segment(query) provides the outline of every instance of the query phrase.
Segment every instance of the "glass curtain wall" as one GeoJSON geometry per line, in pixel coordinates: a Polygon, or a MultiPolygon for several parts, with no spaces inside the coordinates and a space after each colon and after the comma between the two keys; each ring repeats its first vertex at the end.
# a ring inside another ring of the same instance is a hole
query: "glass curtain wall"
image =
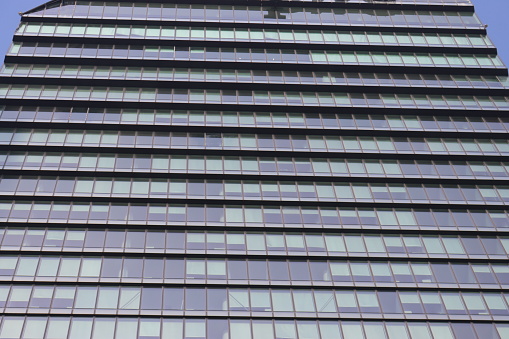
{"type": "Polygon", "coordinates": [[[23,13],[0,72],[0,339],[507,339],[509,334],[509,85],[507,70],[469,0],[321,1],[129,0],[103,1],[55,0],[23,13]]]}

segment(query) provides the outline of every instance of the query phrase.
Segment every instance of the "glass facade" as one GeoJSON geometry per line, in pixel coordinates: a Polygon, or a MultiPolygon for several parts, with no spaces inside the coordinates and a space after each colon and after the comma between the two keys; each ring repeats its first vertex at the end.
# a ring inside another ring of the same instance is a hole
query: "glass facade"
{"type": "Polygon", "coordinates": [[[55,0],[23,13],[0,74],[0,339],[509,339],[509,74],[469,0],[334,1],[330,0],[255,1],[197,0],[103,1],[55,0]]]}

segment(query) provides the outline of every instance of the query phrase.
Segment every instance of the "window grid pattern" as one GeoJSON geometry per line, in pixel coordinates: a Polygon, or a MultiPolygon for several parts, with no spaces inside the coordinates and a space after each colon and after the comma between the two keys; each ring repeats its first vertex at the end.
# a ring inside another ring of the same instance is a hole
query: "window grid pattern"
{"type": "Polygon", "coordinates": [[[509,105],[507,70],[468,0],[400,0],[368,4],[366,0],[352,0],[347,4],[301,0],[280,4],[263,3],[227,4],[220,0],[205,3],[56,0],[24,14],[0,74],[0,170],[0,314],[0,339],[241,339],[504,339],[509,336],[509,212],[508,157],[509,105]]]}

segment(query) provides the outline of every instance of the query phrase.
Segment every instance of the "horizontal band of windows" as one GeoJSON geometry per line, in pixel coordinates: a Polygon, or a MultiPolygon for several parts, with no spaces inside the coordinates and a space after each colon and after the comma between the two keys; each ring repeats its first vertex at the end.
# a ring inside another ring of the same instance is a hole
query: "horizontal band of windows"
{"type": "MultiPolygon", "coordinates": [[[[172,81],[149,79],[126,79],[106,78],[87,76],[83,77],[79,76],[72,78],[68,76],[23,76],[19,75],[7,76],[0,75],[0,80],[5,84],[12,84],[68,87],[73,86],[95,88],[116,88],[120,86],[128,89],[151,88],[163,91],[171,88],[178,92],[192,90],[200,92],[221,90],[226,93],[236,91],[243,94],[250,93],[271,92],[273,97],[268,99],[269,103],[263,103],[264,99],[256,98],[252,101],[244,102],[247,98],[240,98],[240,101],[234,101],[224,110],[255,111],[292,111],[311,112],[316,106],[324,107],[323,112],[338,113],[334,108],[334,99],[329,103],[322,104],[322,92],[326,98],[341,92],[355,96],[360,93],[361,98],[365,95],[368,99],[364,107],[358,105],[350,107],[341,106],[341,111],[352,113],[359,111],[378,115],[385,108],[382,100],[377,103],[376,99],[387,94],[403,96],[413,95],[419,97],[430,95],[460,96],[467,99],[474,95],[478,97],[491,96],[496,97],[509,95],[509,89],[503,88],[496,89],[484,88],[451,88],[435,87],[373,86],[353,85],[345,83],[341,85],[295,83],[269,82],[239,82],[226,78],[213,80],[207,79],[203,80],[179,79],[172,81]],[[311,104],[300,107],[293,96],[294,93],[316,93],[321,96],[317,104],[311,104]],[[279,101],[274,98],[275,93],[284,91],[292,99],[279,101]],[[259,107],[263,105],[272,107],[259,107]]],[[[221,103],[214,102],[210,104],[197,102],[190,100],[186,102],[169,102],[170,106],[165,103],[164,106],[155,102],[140,101],[136,108],[162,108],[209,109],[220,110],[224,108],[205,107],[208,105],[221,105],[233,100],[220,98],[221,103]]],[[[72,99],[65,98],[47,99],[50,100],[59,100],[58,104],[47,102],[42,105],[75,106],[115,107],[119,108],[132,105],[122,103],[129,102],[127,96],[117,103],[113,99],[111,104],[103,103],[94,98],[88,103],[61,102],[71,100],[84,101],[80,98],[72,99]]],[[[449,107],[448,103],[436,109],[447,115],[481,115],[478,110],[485,110],[476,103],[467,102],[462,105],[468,106],[470,112],[466,113],[464,108],[449,107]],[[456,112],[445,112],[445,110],[455,110],[456,112]]],[[[420,115],[440,115],[435,111],[431,112],[423,110],[427,103],[418,103],[418,107],[397,107],[400,115],[404,111],[413,111],[420,115]]],[[[487,114],[493,116],[498,115],[491,110],[487,114]]],[[[31,103],[27,102],[21,104],[28,106],[35,106],[31,103]]],[[[16,104],[20,101],[19,97],[11,100],[15,100],[16,104]]],[[[38,100],[32,98],[28,98],[24,100],[38,100]]]]}
{"type": "MultiPolygon", "coordinates": [[[[27,17],[23,16],[20,23],[40,23],[53,25],[58,24],[104,25],[108,26],[113,25],[153,27],[197,27],[235,29],[251,29],[255,30],[260,29],[319,31],[323,30],[330,31],[364,32],[389,33],[401,33],[405,34],[414,33],[420,34],[424,33],[437,34],[450,34],[482,36],[486,36],[492,44],[492,41],[487,33],[487,26],[483,24],[472,26],[461,27],[425,26],[417,26],[399,25],[395,26],[373,25],[354,25],[306,24],[278,23],[272,23],[268,22],[264,23],[243,22],[201,21],[186,20],[172,21],[158,21],[138,19],[117,19],[105,18],[99,19],[79,18],[27,17]]],[[[34,39],[28,36],[24,38],[14,32],[14,40],[39,41],[48,41],[47,37],[40,36],[40,38],[34,39]]],[[[139,44],[138,39],[133,39],[131,43],[139,44]]],[[[76,39],[67,37],[66,40],[72,39],[73,41],[76,39]]],[[[356,49],[363,48],[357,45],[356,49]]],[[[323,48],[335,48],[325,46],[323,48]]],[[[397,49],[397,47],[391,47],[391,49],[397,49]]],[[[228,44],[228,42],[224,42],[221,44],[228,44]]],[[[405,46],[400,48],[407,49],[405,46]]],[[[180,44],[175,41],[174,44],[180,44]]]]}
{"type": "Polygon", "coordinates": [[[271,175],[292,176],[317,176],[350,177],[397,178],[484,179],[507,180],[509,176],[509,163],[504,162],[458,161],[442,161],[373,159],[369,160],[359,159],[343,159],[336,157],[330,159],[320,158],[288,158],[236,156],[199,156],[130,154],[94,153],[8,152],[0,151],[0,167],[5,170],[83,171],[94,172],[160,173],[211,174],[271,175]]]}
{"type": "MultiPolygon", "coordinates": [[[[329,51],[328,55],[338,54],[338,52],[349,53],[399,53],[403,55],[414,52],[416,56],[435,54],[467,54],[496,56],[497,48],[490,46],[486,47],[470,46],[472,47],[456,46],[413,46],[401,44],[397,45],[379,44],[339,44],[324,43],[318,44],[294,42],[287,42],[243,41],[239,40],[231,41],[224,39],[220,40],[176,39],[171,40],[137,39],[125,39],[89,37],[39,36],[16,35],[12,38],[14,43],[38,43],[42,46],[46,46],[51,43],[78,45],[83,44],[88,47],[98,44],[105,46],[115,45],[115,60],[120,54],[127,58],[126,53],[119,51],[123,49],[135,49],[150,43],[151,47],[164,47],[187,48],[215,48],[230,49],[234,48],[241,49],[270,49],[275,48],[287,51],[294,48],[300,51],[309,52],[318,50],[321,54],[329,51]]],[[[424,60],[430,61],[430,58],[422,59],[418,64],[424,67],[428,66],[424,60]]],[[[129,60],[140,60],[133,51],[129,60]]],[[[484,60],[474,64],[474,67],[483,64],[484,60]]],[[[327,59],[338,60],[334,55],[327,59]]],[[[290,57],[292,64],[295,64],[294,58],[290,57]]],[[[312,65],[323,65],[323,63],[312,63],[312,65]]],[[[91,59],[85,53],[83,58],[91,59]]],[[[305,65],[298,59],[297,64],[305,65]]],[[[341,57],[339,59],[349,59],[348,54],[345,58],[341,57]]],[[[355,61],[344,62],[349,65],[355,61]]],[[[66,58],[73,57],[71,52],[66,58]]],[[[151,60],[149,58],[142,58],[142,60],[151,60]]],[[[468,66],[468,61],[463,63],[468,66]]],[[[290,58],[285,55],[285,59],[290,58]]],[[[333,65],[338,66],[337,62],[333,65]]],[[[494,67],[501,69],[503,67],[494,67]]]]}
{"type": "MultiPolygon", "coordinates": [[[[477,68],[451,67],[419,66],[410,66],[402,67],[398,66],[384,65],[384,71],[399,75],[402,74],[422,74],[428,72],[432,74],[442,75],[446,74],[481,75],[507,76],[507,68],[498,67],[494,68],[477,68]]],[[[47,64],[70,65],[84,65],[93,66],[97,65],[112,66],[116,66],[119,64],[118,59],[107,59],[72,57],[51,57],[51,58],[35,56],[12,56],[6,55],[5,62],[11,64],[15,63],[26,64],[47,64]]],[[[359,72],[359,66],[354,64],[302,64],[286,62],[277,65],[276,69],[295,71],[325,72],[336,70],[342,72],[359,72]]],[[[191,60],[169,60],[164,62],[168,67],[187,68],[201,68],[210,66],[210,68],[217,68],[219,64],[215,61],[191,60]]],[[[235,61],[221,61],[221,68],[226,69],[234,69],[267,70],[275,68],[266,63],[251,62],[240,64],[235,61]]],[[[157,67],[161,64],[159,60],[139,59],[123,59],[122,65],[126,66],[135,67],[143,66],[148,67],[157,67]]],[[[371,65],[362,65],[362,72],[380,73],[380,66],[373,64],[371,65]]],[[[445,89],[444,93],[456,93],[460,91],[453,89],[445,89]]],[[[3,77],[3,79],[10,79],[11,82],[18,81],[15,77],[3,77]]],[[[371,88],[362,86],[371,92],[371,88]]],[[[467,88],[465,92],[472,93],[467,88]]],[[[388,90],[381,87],[381,91],[388,90]]],[[[420,92],[419,88],[415,91],[420,92]]],[[[481,92],[485,89],[481,88],[481,92]]]]}
{"type": "Polygon", "coordinates": [[[399,94],[385,93],[375,93],[317,92],[245,90],[187,89],[155,88],[95,87],[86,86],[26,85],[0,85],[0,96],[9,99],[58,100],[125,102],[187,103],[196,104],[253,105],[340,107],[393,108],[422,109],[487,110],[498,110],[505,111],[509,110],[509,97],[503,96],[476,96],[399,94]]]}
{"type": "Polygon", "coordinates": [[[421,88],[458,89],[493,90],[509,88],[509,81],[507,76],[494,76],[414,74],[360,73],[295,71],[232,69],[168,68],[145,67],[97,66],[26,64],[7,64],[2,67],[0,74],[6,82],[6,77],[17,77],[73,79],[88,79],[131,80],[171,82],[192,82],[252,84],[264,84],[343,86],[405,88],[421,88]]]}
{"type": "Polygon", "coordinates": [[[507,264],[430,262],[395,261],[337,260],[261,259],[217,258],[213,259],[193,258],[179,258],[175,256],[168,258],[138,257],[84,256],[71,255],[41,256],[19,255],[15,256],[3,255],[0,270],[0,281],[43,281],[105,283],[136,283],[159,284],[163,283],[190,284],[241,284],[287,286],[288,284],[298,286],[335,286],[341,288],[341,282],[354,286],[395,288],[413,288],[417,286],[427,288],[457,289],[464,286],[470,288],[507,289],[509,270],[507,264]]]}
{"type": "Polygon", "coordinates": [[[435,315],[448,315],[455,319],[455,315],[471,315],[471,319],[486,320],[485,316],[495,317],[499,321],[509,316],[509,294],[497,292],[468,292],[408,291],[297,289],[240,288],[166,287],[140,287],[68,286],[0,285],[0,309],[23,309],[29,313],[37,310],[41,313],[57,313],[65,310],[71,313],[85,314],[105,314],[129,312],[128,314],[156,314],[163,315],[167,310],[184,315],[189,311],[218,311],[222,315],[266,316],[275,317],[301,316],[310,317],[333,316],[360,317],[359,313],[377,315],[381,318],[393,318],[400,319],[403,314],[421,315],[427,319],[436,319],[435,315]]]}
{"type": "MultiPolygon", "coordinates": [[[[310,157],[309,152],[250,150],[209,150],[187,149],[167,149],[155,148],[138,150],[138,148],[131,147],[127,148],[123,147],[99,146],[92,147],[88,146],[82,146],[78,152],[91,153],[98,153],[102,152],[122,154],[137,154],[141,152],[145,154],[166,155],[224,156],[273,157],[277,156],[284,157],[299,157],[306,158],[310,157]]],[[[448,159],[456,161],[502,161],[506,160],[504,156],[491,156],[487,158],[483,155],[469,155],[447,154],[434,155],[426,154],[401,154],[369,153],[365,152],[361,154],[363,159],[420,160],[432,160],[443,161],[448,159]]],[[[76,152],[75,146],[35,145],[26,146],[18,145],[0,145],[0,151],[27,152],[25,151],[38,152],[43,152],[47,151],[56,152],[76,152]]],[[[312,156],[318,158],[323,158],[327,159],[339,156],[335,153],[317,151],[312,156]]],[[[453,178],[449,178],[439,182],[444,183],[471,183],[466,179],[462,179],[458,181],[453,178]]],[[[406,181],[414,183],[420,183],[426,181],[430,183],[435,183],[439,181],[434,179],[421,180],[415,178],[406,181]]],[[[352,152],[339,155],[342,158],[359,158],[358,153],[352,152]]],[[[189,176],[195,178],[213,178],[218,176],[202,174],[189,176]]],[[[389,178],[383,179],[371,179],[370,182],[395,182],[389,178]]],[[[162,177],[160,174],[155,173],[146,176],[156,178],[162,177]]],[[[88,175],[105,176],[102,174],[90,172],[88,175]]],[[[244,179],[243,175],[235,175],[231,178],[237,178],[244,179]]],[[[176,178],[181,178],[185,176],[176,172],[176,178]]],[[[141,177],[134,173],[130,173],[129,176],[136,177],[141,177]]],[[[498,177],[494,183],[498,184],[502,183],[498,177]]],[[[351,182],[358,182],[359,180],[351,178],[351,182]]],[[[317,179],[317,181],[324,181],[322,177],[317,179]]]]}
{"type": "Polygon", "coordinates": [[[453,67],[467,69],[491,69],[495,68],[506,69],[498,55],[474,54],[412,53],[353,51],[340,51],[277,49],[224,48],[210,47],[151,46],[125,45],[82,45],[57,43],[15,42],[11,45],[7,56],[21,56],[78,58],[148,60],[162,60],[195,61],[278,64],[319,65],[329,65],[333,66],[344,65],[427,67],[437,67],[444,68],[453,67]]]}
{"type": "MultiPolygon", "coordinates": [[[[287,281],[253,280],[246,279],[242,280],[207,278],[186,278],[182,279],[164,278],[160,279],[142,278],[122,278],[60,277],[44,277],[38,276],[35,280],[33,277],[17,276],[12,280],[1,277],[1,283],[26,284],[31,284],[35,282],[39,285],[57,284],[61,285],[78,284],[88,285],[95,284],[103,286],[134,285],[148,287],[155,286],[159,287],[161,284],[179,286],[189,286],[193,287],[200,286],[220,287],[257,288],[285,286],[299,289],[305,286],[316,289],[339,288],[346,289],[350,288],[367,289],[373,289],[377,288],[386,290],[399,289],[446,290],[451,291],[460,290],[466,293],[484,291],[493,291],[499,289],[507,291],[507,285],[489,284],[462,284],[459,288],[457,284],[445,283],[418,283],[368,282],[364,280],[354,281],[287,281]]],[[[15,313],[19,315],[25,315],[26,310],[8,310],[10,314],[15,313]]],[[[166,313],[165,315],[183,315],[181,314],[170,314],[166,313]]],[[[32,314],[37,313],[33,309],[32,314]]],[[[400,316],[400,320],[406,317],[400,316]]],[[[357,318],[351,315],[348,317],[357,318]]],[[[146,312],[145,316],[150,316],[146,312]]],[[[495,320],[499,317],[495,315],[495,320]]],[[[326,314],[321,313],[322,317],[326,314]]]]}
{"type": "MultiPolygon", "coordinates": [[[[454,6],[471,6],[470,0],[391,0],[392,3],[402,5],[402,4],[423,5],[431,5],[454,6]]],[[[315,3],[319,3],[321,2],[326,3],[330,2],[331,3],[337,2],[334,0],[298,0],[304,3],[308,2],[315,3]]],[[[352,0],[348,3],[355,4],[365,4],[365,0],[352,0]]],[[[390,3],[386,4],[390,6],[390,3]]],[[[460,7],[463,8],[465,7],[460,7]]]]}
{"type": "Polygon", "coordinates": [[[481,28],[481,23],[477,16],[471,11],[454,12],[442,11],[427,11],[383,9],[327,8],[277,7],[277,12],[273,7],[217,5],[183,4],[159,4],[148,8],[146,3],[132,3],[127,6],[119,6],[113,3],[87,2],[81,2],[77,4],[67,4],[61,7],[48,8],[44,11],[34,12],[23,15],[27,17],[43,17],[103,19],[132,19],[158,21],[230,22],[241,23],[272,23],[304,25],[320,24],[318,25],[373,26],[441,27],[448,28],[464,27],[469,28],[481,28]]]}
{"type": "Polygon", "coordinates": [[[509,155],[509,141],[501,139],[408,138],[336,136],[251,134],[159,132],[150,132],[85,130],[47,129],[0,129],[0,145],[59,146],[90,147],[109,147],[151,149],[167,148],[180,149],[270,151],[343,153],[423,154],[444,155],[471,155],[504,156],[509,155]]]}
{"type": "Polygon", "coordinates": [[[56,179],[52,177],[22,176],[0,176],[0,195],[27,196],[104,197],[121,197],[161,199],[257,200],[266,201],[306,201],[329,202],[419,203],[442,204],[471,204],[504,205],[509,204],[509,186],[484,184],[480,185],[396,184],[375,183],[315,182],[232,180],[206,180],[121,178],[60,177],[56,179]]]}
{"type": "Polygon", "coordinates": [[[490,231],[497,230],[503,231],[509,227],[509,217],[507,210],[486,210],[478,209],[464,210],[395,208],[357,208],[278,206],[251,206],[214,204],[204,205],[164,204],[88,203],[72,202],[15,201],[0,201],[0,221],[17,223],[22,222],[49,223],[143,225],[173,225],[235,227],[280,227],[329,228],[337,229],[350,227],[371,229],[440,230],[490,231]]]}
{"type": "Polygon", "coordinates": [[[0,121],[69,123],[85,123],[96,124],[168,126],[211,127],[282,128],[298,129],[355,130],[450,132],[509,133],[509,118],[502,115],[498,117],[478,116],[443,116],[366,114],[328,113],[320,113],[315,111],[311,113],[285,112],[220,111],[153,109],[129,109],[70,107],[0,106],[0,121]]]}
{"type": "Polygon", "coordinates": [[[53,338],[72,339],[96,339],[104,336],[117,339],[133,339],[137,338],[150,339],[162,338],[181,339],[199,339],[212,338],[235,339],[275,339],[279,338],[294,339],[302,338],[335,339],[349,338],[364,339],[406,339],[415,338],[430,339],[436,337],[443,339],[452,339],[463,336],[474,339],[504,339],[509,333],[509,326],[503,323],[439,322],[402,322],[386,322],[380,321],[294,320],[218,319],[205,319],[205,313],[202,318],[196,317],[186,319],[178,318],[148,318],[81,317],[57,316],[53,317],[35,316],[18,317],[14,316],[4,316],[0,319],[2,326],[0,338],[49,339],[53,338]]]}
{"type": "MultiPolygon", "coordinates": [[[[391,0],[391,3],[383,4],[380,3],[369,6],[361,6],[360,9],[371,9],[381,5],[385,8],[394,8],[390,5],[396,4],[398,8],[410,8],[406,5],[426,5],[422,8],[433,8],[438,5],[440,9],[447,10],[456,11],[460,9],[464,11],[471,11],[473,6],[470,0],[391,0]]],[[[177,4],[185,3],[186,7],[188,3],[184,1],[175,0],[170,4],[163,4],[161,10],[161,4],[156,0],[149,0],[145,3],[134,3],[135,13],[147,13],[150,15],[158,14],[163,10],[162,14],[168,7],[172,8],[177,4]],[[146,9],[147,3],[150,3],[146,9]]],[[[76,5],[75,10],[80,11],[81,6],[105,6],[116,7],[117,4],[92,2],[80,0],[74,4],[71,3],[59,4],[42,5],[32,10],[24,13],[28,14],[41,11],[45,9],[52,9],[64,6],[76,5]]],[[[318,0],[301,0],[297,1],[287,2],[286,5],[292,7],[299,7],[306,8],[312,6],[330,8],[335,8],[337,4],[332,0],[316,1],[318,0]]],[[[345,4],[341,2],[340,7],[349,6],[345,8],[358,8],[358,4],[369,5],[363,0],[352,0],[345,4]]],[[[119,0],[118,3],[129,3],[120,5],[125,10],[130,11],[124,7],[131,7],[130,0],[119,0]]],[[[217,3],[219,5],[227,5],[231,7],[232,3],[224,0],[217,3]]],[[[259,6],[261,3],[251,3],[248,1],[245,5],[254,5],[259,6]]],[[[193,4],[199,6],[200,2],[198,1],[193,4]]],[[[250,6],[252,9],[256,6],[250,6]]],[[[245,9],[243,6],[239,8],[245,9]]],[[[180,5],[178,8],[182,8],[180,5]]],[[[261,8],[267,8],[262,6],[261,8]]]]}
{"type": "MultiPolygon", "coordinates": [[[[0,74],[0,80],[5,84],[27,84],[27,80],[32,85],[94,87],[109,87],[114,88],[120,86],[128,88],[157,88],[161,90],[171,88],[177,90],[197,89],[202,91],[211,90],[221,90],[225,91],[234,90],[241,92],[254,92],[267,91],[272,93],[280,91],[291,92],[309,92],[328,93],[341,91],[353,94],[362,93],[371,98],[372,94],[376,97],[386,93],[402,95],[439,95],[484,96],[488,95],[495,96],[509,95],[509,89],[502,87],[498,89],[484,88],[464,88],[422,87],[386,86],[369,86],[344,84],[340,85],[324,84],[288,83],[280,82],[244,81],[238,82],[227,78],[212,80],[208,79],[202,80],[180,79],[170,81],[151,79],[123,79],[89,76],[82,77],[78,76],[72,78],[68,76],[22,76],[18,75],[8,76],[0,74]]],[[[282,110],[281,105],[274,104],[271,108],[258,108],[254,110],[282,110]]],[[[359,109],[358,105],[353,107],[343,107],[344,112],[353,112],[359,109]]],[[[370,102],[368,108],[372,111],[383,109],[370,102]]],[[[421,109],[418,114],[427,115],[431,112],[422,112],[421,108],[402,108],[407,110],[421,109]]],[[[480,107],[473,107],[469,115],[473,115],[479,111],[480,107]]],[[[288,111],[302,111],[307,108],[287,108],[288,111]]],[[[101,106],[95,99],[87,105],[101,106]]],[[[240,107],[228,108],[228,110],[245,110],[240,107]]],[[[160,107],[156,101],[150,108],[160,107]]],[[[175,103],[180,106],[190,103],[175,103]]],[[[144,102],[144,106],[150,106],[150,103],[144,102]]],[[[308,108],[316,107],[316,105],[309,105],[308,108]]],[[[115,107],[123,107],[120,103],[115,107]]],[[[103,108],[109,105],[104,103],[103,108]]],[[[109,106],[115,106],[114,102],[109,106]]],[[[78,106],[84,106],[81,102],[78,106]]],[[[232,105],[244,105],[242,103],[232,105]]],[[[437,108],[443,111],[445,108],[437,108]]],[[[461,107],[458,111],[464,111],[461,107]]],[[[460,116],[463,112],[458,112],[460,116]]],[[[47,103],[44,105],[53,105],[47,103]]]]}
{"type": "MultiPolygon", "coordinates": [[[[114,196],[110,195],[100,196],[82,196],[74,195],[70,196],[62,195],[42,195],[24,194],[22,195],[8,196],[14,201],[23,201],[30,200],[36,202],[44,202],[51,201],[57,203],[71,201],[74,203],[101,203],[124,204],[130,203],[143,205],[148,204],[162,204],[166,203],[174,205],[211,205],[222,204],[226,205],[263,206],[297,207],[302,208],[314,207],[327,208],[334,208],[338,206],[349,208],[361,208],[377,209],[389,208],[408,209],[413,208],[422,209],[426,208],[441,209],[447,208],[457,210],[463,210],[467,206],[473,209],[480,210],[486,209],[495,210],[505,210],[509,205],[502,203],[496,203],[490,204],[473,202],[469,204],[450,202],[441,202],[437,201],[432,203],[424,202],[412,202],[391,200],[379,201],[373,201],[345,200],[340,202],[331,200],[324,200],[318,201],[314,200],[278,199],[244,199],[240,198],[232,199],[207,199],[204,197],[197,198],[184,196],[183,197],[167,198],[128,196],[114,196]]],[[[147,220],[141,220],[142,224],[152,224],[147,220]]],[[[9,222],[17,222],[10,219],[9,222]]],[[[8,199],[4,195],[3,199],[8,199]]]]}
{"type": "Polygon", "coordinates": [[[335,256],[367,256],[374,257],[394,254],[401,258],[408,257],[452,258],[456,259],[468,256],[475,260],[487,255],[492,259],[505,259],[509,250],[509,238],[505,237],[472,236],[402,235],[343,233],[313,233],[301,234],[289,232],[277,232],[265,233],[261,232],[161,231],[128,230],[70,229],[25,229],[9,228],[0,230],[0,250],[5,251],[19,250],[24,251],[53,251],[94,252],[99,249],[105,252],[113,252],[124,251],[130,253],[189,253],[242,255],[303,255],[316,256],[320,255],[335,256]]]}
{"type": "Polygon", "coordinates": [[[398,33],[386,32],[382,33],[370,31],[365,32],[306,30],[278,29],[220,27],[197,27],[167,26],[117,25],[54,23],[43,23],[30,22],[19,25],[16,35],[27,36],[77,37],[94,38],[135,39],[158,40],[228,41],[247,42],[281,43],[351,45],[412,46],[443,47],[470,47],[485,48],[494,46],[487,36],[478,34],[405,33],[398,33]]]}

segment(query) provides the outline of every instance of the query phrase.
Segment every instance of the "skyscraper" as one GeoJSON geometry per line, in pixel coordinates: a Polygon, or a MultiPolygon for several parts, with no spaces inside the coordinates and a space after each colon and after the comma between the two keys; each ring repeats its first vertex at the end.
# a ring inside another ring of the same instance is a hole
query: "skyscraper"
{"type": "Polygon", "coordinates": [[[92,1],[54,0],[23,14],[0,75],[0,224],[0,306],[2,311],[0,339],[362,339],[509,339],[509,204],[508,73],[469,0],[374,0],[300,1],[208,0],[92,1]]]}

